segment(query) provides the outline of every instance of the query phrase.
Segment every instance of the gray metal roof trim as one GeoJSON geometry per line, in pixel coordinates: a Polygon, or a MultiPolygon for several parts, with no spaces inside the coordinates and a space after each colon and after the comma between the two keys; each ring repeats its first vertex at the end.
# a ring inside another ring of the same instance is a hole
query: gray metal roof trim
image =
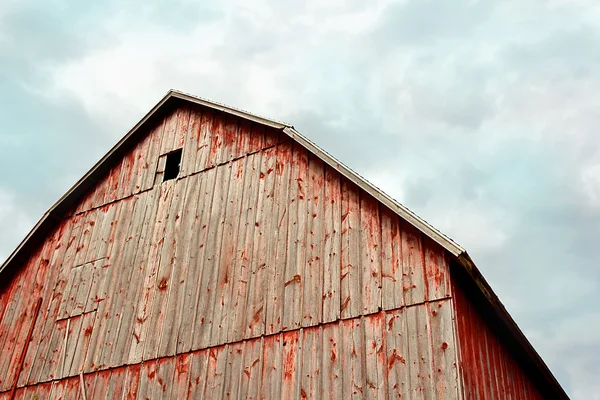
{"type": "Polygon", "coordinates": [[[413,225],[456,257],[465,252],[463,248],[447,236],[428,223],[406,207],[392,198],[360,175],[346,166],[334,157],[322,149],[297,131],[292,127],[287,127],[282,130],[293,139],[297,141],[320,158],[337,171],[395,212],[408,222],[413,225]]]}

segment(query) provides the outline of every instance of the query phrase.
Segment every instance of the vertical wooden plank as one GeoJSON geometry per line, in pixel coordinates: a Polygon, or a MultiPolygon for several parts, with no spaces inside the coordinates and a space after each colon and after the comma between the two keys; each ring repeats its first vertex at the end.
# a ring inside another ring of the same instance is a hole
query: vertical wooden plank
{"type": "Polygon", "coordinates": [[[238,129],[239,118],[235,116],[231,115],[225,115],[223,116],[222,141],[222,145],[220,150],[220,154],[217,155],[217,162],[221,163],[229,161],[236,157],[238,155],[236,145],[237,145],[238,129]]]}
{"type": "Polygon", "coordinates": [[[36,344],[26,356],[24,363],[24,370],[21,374],[20,383],[31,383],[38,382],[38,378],[46,359],[48,346],[60,304],[62,301],[62,293],[68,279],[66,273],[68,269],[61,265],[66,257],[67,252],[74,251],[75,241],[74,236],[78,231],[77,227],[81,220],[81,216],[72,217],[63,225],[64,229],[60,234],[60,239],[48,263],[50,273],[45,283],[44,291],[42,297],[43,301],[39,317],[39,326],[34,329],[32,340],[32,344],[36,344]]]}
{"type": "Polygon", "coordinates": [[[360,246],[361,252],[362,288],[362,313],[367,314],[377,312],[381,304],[381,229],[379,211],[379,203],[373,198],[366,194],[360,196],[360,233],[361,241],[360,246]]]}
{"type": "Polygon", "coordinates": [[[205,260],[203,271],[202,286],[200,295],[202,307],[198,307],[198,319],[206,321],[203,325],[199,326],[198,337],[200,347],[217,344],[218,337],[211,337],[214,323],[214,305],[218,298],[218,283],[219,265],[221,254],[221,250],[227,205],[227,201],[229,181],[231,174],[230,169],[230,165],[224,165],[216,168],[216,180],[209,224],[209,229],[206,243],[205,260]]]}
{"type": "Polygon", "coordinates": [[[343,321],[343,347],[342,364],[344,365],[343,374],[343,398],[347,399],[354,398],[364,398],[365,394],[365,382],[363,361],[364,357],[364,341],[363,324],[360,318],[348,319],[343,321]]]}
{"type": "Polygon", "coordinates": [[[340,182],[341,177],[335,170],[329,167],[325,167],[324,208],[324,221],[323,246],[323,322],[331,322],[340,319],[340,301],[341,243],[341,214],[342,200],[340,182]]]}
{"type": "Polygon", "coordinates": [[[133,364],[141,362],[144,354],[144,349],[147,339],[147,332],[149,328],[149,324],[145,324],[151,315],[156,288],[159,283],[156,278],[160,263],[160,254],[162,254],[162,246],[164,242],[170,204],[173,193],[173,183],[170,181],[161,186],[158,207],[151,237],[151,245],[148,251],[149,254],[144,276],[144,281],[142,285],[142,293],[138,296],[138,300],[133,327],[133,333],[134,338],[131,342],[128,364],[133,364]]]}
{"type": "Polygon", "coordinates": [[[288,225],[289,215],[288,209],[290,186],[290,179],[292,152],[292,148],[291,143],[276,147],[276,165],[275,169],[276,179],[274,190],[273,230],[275,237],[275,242],[271,251],[272,257],[269,267],[270,273],[267,290],[265,319],[266,333],[269,334],[280,332],[281,328],[284,297],[284,277],[287,260],[288,225]]]}
{"type": "Polygon", "coordinates": [[[176,357],[165,357],[167,358],[162,358],[157,361],[157,373],[151,397],[153,399],[171,399],[171,391],[174,374],[176,357]]]}
{"type": "Polygon", "coordinates": [[[48,353],[44,366],[39,375],[38,382],[43,382],[57,378],[60,378],[61,372],[60,374],[62,363],[62,350],[64,345],[65,331],[67,327],[67,320],[61,320],[56,322],[51,338],[49,342],[48,353]]]}
{"type": "Polygon", "coordinates": [[[185,198],[191,202],[186,206],[186,212],[189,212],[189,217],[185,216],[187,222],[191,220],[189,245],[187,253],[183,255],[183,260],[188,266],[188,272],[181,304],[181,319],[178,332],[177,354],[192,350],[194,328],[196,319],[196,310],[201,283],[202,267],[204,260],[204,243],[207,230],[207,222],[212,200],[206,200],[205,193],[205,188],[208,182],[207,174],[202,173],[187,178],[191,180],[188,184],[190,192],[185,198]]]}
{"type": "Polygon", "coordinates": [[[223,398],[224,375],[225,367],[227,360],[227,346],[212,347],[208,351],[208,361],[206,377],[206,381],[202,398],[223,398]]]}
{"type": "MultiPolygon", "coordinates": [[[[189,338],[191,344],[191,348],[195,350],[206,346],[208,342],[203,342],[204,338],[210,335],[210,328],[206,316],[208,308],[208,300],[206,297],[207,291],[210,295],[210,278],[213,271],[210,265],[207,261],[207,255],[206,251],[209,238],[209,232],[211,229],[211,221],[213,212],[212,208],[215,189],[216,175],[216,168],[212,168],[204,173],[201,197],[202,211],[199,236],[197,241],[196,248],[198,249],[195,262],[199,264],[197,275],[198,281],[197,290],[195,296],[193,316],[193,323],[189,338]]],[[[219,208],[218,203],[215,207],[215,213],[219,208]]],[[[201,208],[200,203],[198,208],[201,208]]]]}
{"type": "Polygon", "coordinates": [[[287,249],[288,253],[284,278],[284,310],[282,316],[282,330],[296,329],[301,326],[302,312],[303,271],[306,260],[306,209],[307,203],[306,196],[307,174],[307,153],[301,146],[294,146],[291,168],[289,204],[288,208],[289,216],[288,241],[287,249]]]}
{"type": "MultiPolygon", "coordinates": [[[[139,249],[141,235],[144,230],[144,218],[148,199],[152,200],[146,192],[132,197],[129,201],[133,203],[131,212],[121,218],[125,223],[130,225],[129,230],[125,237],[125,241],[121,244],[122,250],[114,261],[119,267],[121,277],[114,291],[110,318],[105,337],[105,342],[100,363],[108,367],[115,367],[123,364],[115,359],[122,360],[123,352],[121,333],[124,319],[128,323],[129,319],[125,314],[131,309],[128,303],[134,303],[138,300],[131,295],[136,292],[142,280],[135,263],[135,254],[139,249]]],[[[126,336],[130,335],[130,331],[126,330],[126,336]]]]}
{"type": "Polygon", "coordinates": [[[250,151],[250,144],[252,132],[252,122],[246,119],[240,118],[238,125],[238,133],[236,139],[236,144],[237,154],[240,156],[247,155],[250,151]]]}
{"type": "Polygon", "coordinates": [[[68,360],[66,365],[69,365],[68,374],[70,376],[76,375],[83,370],[83,362],[90,344],[91,335],[93,331],[96,314],[95,312],[83,314],[81,317],[81,323],[79,329],[73,331],[73,336],[71,340],[74,347],[71,352],[67,352],[68,360]]]}
{"type": "Polygon", "coordinates": [[[283,338],[282,371],[283,375],[282,382],[281,393],[290,398],[295,399],[300,398],[300,388],[302,369],[301,371],[302,337],[302,329],[283,333],[282,338],[283,338]]]}
{"type": "Polygon", "coordinates": [[[157,366],[156,359],[151,361],[146,361],[142,363],[139,375],[139,383],[137,389],[137,399],[141,400],[150,399],[152,398],[152,393],[156,378],[157,366]]]}
{"type": "Polygon", "coordinates": [[[243,371],[240,390],[240,398],[258,399],[260,393],[261,375],[263,367],[262,364],[262,360],[263,338],[245,341],[245,345],[243,357],[243,371]]]}
{"type": "Polygon", "coordinates": [[[132,340],[138,341],[134,335],[135,331],[135,325],[139,322],[135,318],[137,317],[136,308],[138,304],[142,301],[145,280],[147,276],[148,259],[153,245],[153,232],[160,203],[160,190],[151,190],[140,195],[146,198],[143,214],[143,222],[139,225],[139,237],[135,251],[135,255],[131,261],[132,274],[131,272],[131,282],[136,282],[131,293],[127,292],[127,300],[123,303],[122,316],[119,330],[124,334],[118,334],[116,340],[110,362],[110,365],[114,366],[126,364],[129,358],[132,340]]]}
{"type": "Polygon", "coordinates": [[[262,152],[259,173],[259,191],[256,218],[254,224],[254,247],[251,262],[251,278],[249,283],[248,304],[246,316],[246,327],[245,338],[257,337],[265,332],[265,293],[267,289],[268,269],[271,262],[271,255],[274,244],[272,239],[273,224],[272,217],[274,201],[274,193],[276,157],[275,150],[271,149],[262,152]]]}
{"type": "Polygon", "coordinates": [[[318,353],[322,363],[322,390],[321,395],[316,397],[325,398],[332,398],[339,397],[343,392],[342,388],[343,384],[342,346],[343,342],[342,331],[342,325],[340,321],[336,323],[328,324],[323,327],[322,338],[322,351],[320,348],[318,353]]]}
{"type": "Polygon", "coordinates": [[[284,397],[281,391],[283,374],[282,355],[283,351],[281,334],[277,334],[264,337],[263,354],[263,368],[262,372],[261,399],[278,399],[284,397]]]}
{"type": "Polygon", "coordinates": [[[377,313],[364,318],[365,342],[365,377],[366,387],[365,398],[376,399],[387,399],[387,380],[385,343],[384,331],[385,317],[385,313],[377,313]]]}
{"type": "Polygon", "coordinates": [[[214,116],[212,120],[212,124],[210,128],[211,136],[210,144],[207,161],[207,166],[214,166],[219,164],[222,160],[221,158],[223,153],[222,149],[224,145],[224,123],[226,117],[224,113],[219,111],[215,111],[214,116]]]}
{"type": "Polygon", "coordinates": [[[209,157],[211,148],[212,132],[213,119],[215,119],[215,113],[209,109],[203,109],[200,125],[200,131],[198,145],[197,149],[195,170],[196,172],[204,170],[210,165],[209,157]]]}
{"type": "Polygon", "coordinates": [[[177,127],[175,132],[173,141],[172,150],[178,149],[183,147],[185,142],[186,136],[188,130],[191,117],[191,109],[189,103],[180,107],[177,114],[177,127]]]}
{"type": "Polygon", "coordinates": [[[431,329],[432,355],[433,365],[433,385],[435,398],[449,398],[458,397],[458,382],[457,359],[456,347],[454,343],[453,333],[452,306],[450,301],[442,301],[428,304],[431,329]]]}
{"type": "Polygon", "coordinates": [[[252,153],[264,148],[265,131],[265,127],[261,125],[256,123],[252,123],[251,132],[249,137],[248,150],[249,153],[252,153]]]}
{"type": "Polygon", "coordinates": [[[124,397],[125,382],[127,375],[127,367],[123,366],[123,367],[112,369],[110,374],[110,378],[108,384],[105,400],[120,400],[124,397]]]}
{"type": "Polygon", "coordinates": [[[146,159],[143,168],[142,190],[146,190],[152,188],[154,185],[155,178],[163,135],[166,119],[163,119],[161,122],[157,123],[155,127],[150,131],[149,135],[150,141],[148,145],[148,149],[146,155],[146,159]]]}
{"type": "Polygon", "coordinates": [[[121,174],[119,180],[116,196],[117,199],[121,199],[125,197],[130,196],[132,193],[130,189],[131,181],[132,181],[133,167],[135,161],[134,156],[135,148],[131,148],[125,155],[124,154],[121,169],[121,174]]]}
{"type": "Polygon", "coordinates": [[[360,271],[360,212],[359,193],[357,187],[344,178],[341,185],[342,198],[341,235],[341,256],[342,260],[341,279],[341,318],[357,317],[362,312],[362,297],[361,281],[362,277],[360,271]]]}
{"type": "Polygon", "coordinates": [[[240,398],[240,389],[243,371],[244,347],[247,342],[241,341],[243,342],[238,342],[228,345],[227,350],[228,352],[226,368],[224,380],[224,397],[234,399],[240,398]]]}
{"type": "Polygon", "coordinates": [[[433,383],[431,369],[431,350],[429,342],[429,330],[426,305],[418,305],[406,308],[406,314],[409,339],[409,347],[408,351],[409,355],[410,371],[411,398],[422,399],[430,399],[433,394],[433,383]]]}
{"type": "Polygon", "coordinates": [[[171,394],[172,398],[177,399],[188,399],[188,391],[189,387],[193,355],[189,353],[181,354],[176,357],[176,364],[175,368],[171,394]]]}
{"type": "Polygon", "coordinates": [[[176,138],[176,133],[178,128],[179,118],[179,114],[185,113],[184,107],[179,107],[172,110],[165,118],[165,126],[162,135],[161,145],[159,154],[163,155],[175,149],[174,145],[176,138]]]}
{"type": "Polygon", "coordinates": [[[63,346],[63,351],[59,360],[59,364],[57,368],[58,371],[57,376],[62,377],[69,376],[71,366],[74,355],[78,350],[76,346],[77,344],[83,321],[82,315],[71,318],[68,322],[68,332],[65,336],[63,346]]]}
{"type": "Polygon", "coordinates": [[[205,388],[209,379],[207,377],[206,372],[208,368],[209,350],[203,350],[203,351],[192,353],[192,357],[190,375],[190,381],[188,395],[187,399],[195,399],[200,398],[204,394],[205,388]]]}
{"type": "Polygon", "coordinates": [[[390,399],[395,398],[410,398],[410,366],[408,363],[410,360],[408,340],[408,330],[405,309],[399,309],[386,314],[386,331],[385,335],[387,354],[386,370],[388,381],[388,396],[390,399]]]}
{"type": "MultiPolygon", "coordinates": [[[[172,234],[174,249],[170,262],[172,266],[172,271],[167,301],[164,307],[166,308],[158,352],[158,356],[170,356],[175,354],[177,348],[178,330],[182,316],[182,306],[184,299],[186,282],[188,278],[188,269],[190,254],[190,243],[195,225],[195,219],[198,196],[198,179],[191,177],[177,183],[183,185],[179,208],[175,217],[176,221],[175,230],[172,234]]],[[[176,208],[174,200],[171,208],[176,208]]],[[[191,313],[184,317],[191,318],[191,313]]]]}
{"type": "Polygon", "coordinates": [[[401,236],[398,225],[398,216],[394,213],[383,206],[381,212],[382,246],[382,272],[381,276],[382,292],[382,308],[385,310],[391,310],[404,306],[403,285],[403,272],[401,262],[401,236]]]}
{"type": "Polygon", "coordinates": [[[132,400],[137,399],[139,383],[141,378],[140,376],[143,364],[135,364],[127,367],[127,374],[124,386],[123,400],[132,400]]]}
{"type": "Polygon", "coordinates": [[[244,189],[241,213],[241,221],[239,227],[236,248],[236,253],[234,263],[235,278],[232,296],[232,303],[228,337],[228,341],[232,342],[241,340],[246,330],[246,309],[248,305],[249,282],[251,278],[252,254],[254,243],[253,233],[255,229],[255,225],[257,209],[259,188],[260,160],[260,154],[255,154],[245,158],[245,168],[244,189]]]}
{"type": "Polygon", "coordinates": [[[134,203],[131,198],[116,203],[116,207],[119,207],[117,215],[112,224],[111,232],[108,238],[108,244],[109,264],[106,268],[106,275],[104,281],[101,297],[105,299],[98,304],[98,313],[94,322],[95,325],[90,342],[84,365],[86,371],[101,369],[105,367],[103,353],[108,341],[108,345],[112,347],[111,336],[112,323],[115,317],[115,313],[121,311],[114,309],[113,305],[116,301],[120,289],[123,285],[122,261],[123,245],[129,232],[132,228],[130,221],[134,203]]]}
{"type": "Polygon", "coordinates": [[[301,374],[301,384],[300,393],[302,398],[308,398],[312,399],[319,398],[322,390],[321,365],[321,359],[322,355],[321,350],[322,336],[321,327],[314,327],[310,328],[305,328],[303,332],[302,351],[301,357],[302,361],[301,374]]]}
{"type": "Polygon", "coordinates": [[[421,303],[426,300],[423,258],[421,235],[417,230],[405,221],[400,221],[400,227],[402,238],[402,245],[401,249],[402,259],[402,268],[404,280],[403,286],[404,288],[404,305],[409,305],[421,303]]]}
{"type": "Polygon", "coordinates": [[[302,318],[302,326],[313,326],[321,323],[323,318],[323,299],[325,295],[323,289],[323,263],[324,207],[323,203],[324,197],[324,169],[323,162],[315,156],[309,156],[308,161],[308,169],[306,197],[307,210],[306,219],[306,262],[304,266],[302,304],[303,311],[302,318]]]}
{"type": "Polygon", "coordinates": [[[241,224],[244,187],[244,165],[246,160],[242,158],[234,161],[227,166],[230,181],[228,190],[224,224],[219,260],[217,266],[216,296],[213,312],[213,320],[211,336],[211,344],[216,345],[226,343],[227,339],[231,316],[231,306],[233,290],[237,277],[235,258],[238,241],[238,234],[241,224]]]}
{"type": "MultiPolygon", "coordinates": [[[[179,271],[174,271],[174,264],[177,264],[176,257],[181,225],[182,208],[188,179],[183,180],[174,180],[166,182],[162,185],[173,184],[173,193],[171,202],[168,208],[166,220],[166,228],[163,240],[158,271],[156,278],[156,289],[151,312],[148,321],[153,330],[152,334],[147,336],[144,352],[144,360],[165,356],[168,339],[161,344],[164,326],[173,325],[173,314],[166,316],[167,311],[173,312],[173,308],[168,308],[168,299],[173,287],[178,285],[179,271]]],[[[167,336],[172,331],[167,327],[167,336]]]]}
{"type": "Polygon", "coordinates": [[[109,370],[104,370],[94,374],[96,375],[94,387],[92,391],[87,392],[87,396],[92,399],[104,398],[107,394],[109,382],[111,371],[109,370]]]}
{"type": "Polygon", "coordinates": [[[198,146],[201,138],[200,127],[202,115],[201,109],[198,106],[190,105],[190,113],[188,126],[184,140],[182,157],[179,176],[184,177],[196,172],[195,167],[196,159],[198,151],[198,146]]]}
{"type": "Polygon", "coordinates": [[[428,294],[427,299],[431,301],[448,297],[450,296],[450,287],[449,264],[446,251],[440,246],[424,235],[422,235],[423,239],[423,245],[425,269],[425,273],[427,289],[428,294]]]}

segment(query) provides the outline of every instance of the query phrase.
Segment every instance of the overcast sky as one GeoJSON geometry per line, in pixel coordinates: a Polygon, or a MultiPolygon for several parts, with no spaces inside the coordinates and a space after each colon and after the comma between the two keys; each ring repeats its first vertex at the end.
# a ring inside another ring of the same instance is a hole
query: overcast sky
{"type": "Polygon", "coordinates": [[[522,329],[573,399],[600,399],[600,311],[595,304],[600,284],[600,37],[600,4],[594,0],[400,1],[375,0],[243,1],[166,1],[152,5],[147,1],[0,1],[0,261],[6,258],[40,216],[172,87],[287,122],[465,247],[522,329]]]}

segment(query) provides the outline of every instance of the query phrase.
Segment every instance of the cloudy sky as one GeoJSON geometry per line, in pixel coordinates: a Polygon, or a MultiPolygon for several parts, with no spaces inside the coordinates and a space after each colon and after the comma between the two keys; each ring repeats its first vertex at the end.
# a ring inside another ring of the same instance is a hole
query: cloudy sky
{"type": "Polygon", "coordinates": [[[0,261],[5,259],[40,216],[172,87],[287,122],[467,248],[484,275],[573,399],[600,399],[600,312],[594,301],[600,285],[600,135],[600,4],[592,0],[403,1],[377,0],[239,1],[203,2],[197,1],[117,1],[91,2],[54,0],[34,1],[0,0],[0,261]]]}

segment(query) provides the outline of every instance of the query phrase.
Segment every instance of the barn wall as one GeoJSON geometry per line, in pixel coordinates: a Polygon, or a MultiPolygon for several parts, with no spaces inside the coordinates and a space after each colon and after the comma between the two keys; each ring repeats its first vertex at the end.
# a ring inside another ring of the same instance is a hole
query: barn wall
{"type": "Polygon", "coordinates": [[[481,305],[475,301],[463,276],[459,274],[453,275],[453,299],[455,310],[459,349],[460,369],[465,399],[535,399],[555,398],[552,394],[543,395],[529,373],[523,369],[525,362],[519,362],[515,357],[515,352],[509,348],[508,337],[503,326],[493,326],[490,321],[492,310],[482,309],[481,305]]]}
{"type": "MultiPolygon", "coordinates": [[[[125,399],[246,398],[310,398],[319,399],[342,398],[391,398],[455,398],[456,390],[435,367],[439,366],[450,367],[454,360],[454,352],[446,346],[452,339],[452,332],[442,328],[445,319],[451,319],[452,307],[449,299],[388,312],[380,312],[363,317],[348,319],[313,327],[260,337],[128,366],[123,366],[84,375],[86,398],[96,398],[108,394],[108,398],[125,399]]],[[[81,388],[78,376],[49,383],[18,389],[15,399],[38,398],[75,398],[81,388]]]]}
{"type": "MultiPolygon", "coordinates": [[[[437,245],[314,156],[276,131],[210,110],[181,107],[166,116],[74,207],[0,294],[0,352],[4,361],[0,367],[0,392],[11,389],[18,377],[19,387],[75,376],[81,371],[91,373],[230,344],[238,347],[264,336],[290,332],[325,332],[324,325],[339,321],[376,321],[382,311],[401,310],[407,315],[404,337],[385,348],[395,356],[377,364],[377,371],[366,372],[368,355],[359,361],[366,375],[383,373],[389,383],[397,364],[424,363],[410,368],[410,383],[397,383],[422,394],[434,390],[456,391],[453,331],[446,305],[451,293],[447,254],[437,245]],[[166,154],[183,146],[182,170],[179,179],[161,182],[166,154]],[[418,343],[408,348],[401,340],[418,343]],[[39,312],[34,308],[41,297],[39,312]]],[[[350,322],[337,323],[333,325],[350,329],[350,322]]],[[[310,357],[321,357],[315,349],[310,357]]]]}

